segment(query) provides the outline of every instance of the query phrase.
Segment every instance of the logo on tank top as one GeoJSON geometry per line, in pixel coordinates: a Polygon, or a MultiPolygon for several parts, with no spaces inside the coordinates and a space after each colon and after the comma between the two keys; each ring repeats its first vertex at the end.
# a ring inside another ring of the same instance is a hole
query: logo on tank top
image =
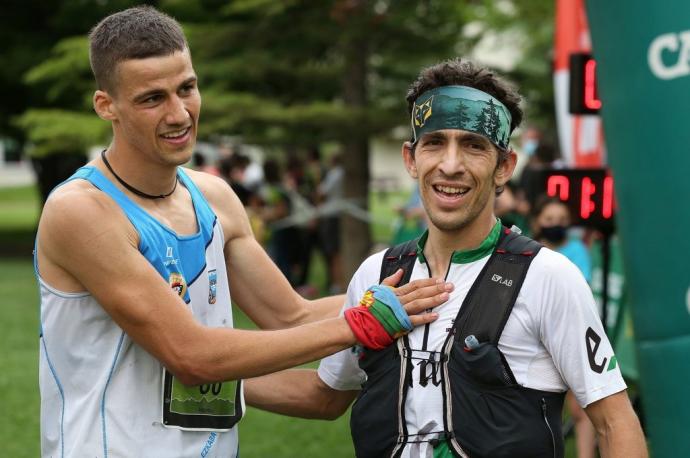
{"type": "Polygon", "coordinates": [[[179,259],[175,258],[173,252],[173,248],[171,247],[167,247],[166,250],[166,258],[168,258],[163,261],[164,266],[167,267],[171,265],[177,265],[179,261],[179,259]]]}
{"type": "Polygon", "coordinates": [[[209,286],[208,304],[216,304],[217,288],[217,277],[216,268],[208,272],[209,286]]]}
{"type": "Polygon", "coordinates": [[[170,286],[180,297],[184,298],[185,294],[187,290],[187,285],[185,280],[181,273],[174,272],[170,274],[169,281],[170,286]]]}

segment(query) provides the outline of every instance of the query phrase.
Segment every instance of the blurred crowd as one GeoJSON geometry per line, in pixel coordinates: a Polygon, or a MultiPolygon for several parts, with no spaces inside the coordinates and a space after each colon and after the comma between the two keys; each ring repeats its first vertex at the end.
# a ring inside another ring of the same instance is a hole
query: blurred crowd
{"type": "Polygon", "coordinates": [[[336,153],[325,159],[317,147],[301,150],[291,150],[277,158],[269,157],[260,162],[243,153],[241,145],[220,146],[217,157],[211,159],[209,154],[195,152],[192,164],[194,168],[223,178],[232,188],[247,211],[255,237],[263,246],[293,287],[306,297],[313,297],[321,293],[339,293],[343,291],[342,270],[340,264],[340,216],[335,203],[342,199],[344,171],[342,167],[340,154],[336,153]],[[325,265],[323,284],[317,285],[309,283],[312,261],[316,253],[320,254],[325,265]]]}

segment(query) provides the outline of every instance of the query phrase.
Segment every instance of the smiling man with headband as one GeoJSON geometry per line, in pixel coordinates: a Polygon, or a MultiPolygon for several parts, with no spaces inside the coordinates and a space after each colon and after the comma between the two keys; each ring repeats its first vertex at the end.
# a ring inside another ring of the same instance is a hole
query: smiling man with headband
{"type": "Polygon", "coordinates": [[[281,413],[305,417],[334,418],[347,409],[343,399],[358,397],[352,409],[351,430],[357,457],[563,457],[561,415],[564,393],[570,388],[597,428],[602,457],[646,457],[644,438],[625,391],[625,384],[597,314],[591,292],[579,271],[567,258],[501,225],[493,213],[495,197],[512,175],[517,157],[508,145],[511,132],[521,123],[520,97],[510,86],[489,71],[464,61],[452,60],[424,69],[407,93],[413,138],[402,146],[402,156],[409,175],[418,182],[421,198],[430,222],[428,230],[421,238],[373,255],[362,263],[349,285],[344,313],[361,306],[358,301],[369,285],[401,267],[406,271],[401,282],[441,275],[456,285],[448,301],[437,308],[439,318],[380,350],[365,348],[343,351],[323,360],[317,372],[285,372],[249,381],[246,393],[256,404],[281,413]],[[258,399],[257,386],[270,396],[258,399]]]}

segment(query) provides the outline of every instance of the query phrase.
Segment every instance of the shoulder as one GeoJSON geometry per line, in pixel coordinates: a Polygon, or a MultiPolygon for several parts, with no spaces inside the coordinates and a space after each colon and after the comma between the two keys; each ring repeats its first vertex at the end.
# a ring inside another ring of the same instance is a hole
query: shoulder
{"type": "Polygon", "coordinates": [[[533,260],[527,273],[520,292],[519,301],[526,304],[531,315],[536,319],[552,313],[560,314],[574,308],[589,307],[593,301],[592,295],[588,285],[581,271],[567,258],[563,255],[543,246],[533,260]]]}
{"type": "Polygon", "coordinates": [[[192,180],[212,206],[225,202],[233,197],[234,193],[228,183],[220,177],[208,173],[185,168],[184,173],[192,180]]]}
{"type": "Polygon", "coordinates": [[[386,250],[381,251],[371,255],[366,259],[362,263],[354,274],[348,286],[346,302],[346,307],[350,307],[356,305],[361,297],[368,288],[373,285],[379,283],[381,264],[386,250]]]}
{"type": "Polygon", "coordinates": [[[562,286],[566,284],[580,279],[586,284],[579,269],[564,255],[548,248],[542,247],[535,257],[531,264],[527,274],[526,280],[536,280],[541,282],[545,281],[562,286]]]}
{"type": "Polygon", "coordinates": [[[352,278],[356,277],[366,281],[378,283],[378,281],[380,274],[382,262],[387,248],[371,255],[362,262],[352,278]]]}
{"type": "Polygon", "coordinates": [[[39,228],[46,225],[64,228],[69,228],[75,224],[79,224],[88,227],[111,223],[114,216],[121,215],[114,220],[127,221],[115,202],[103,192],[86,181],[82,180],[75,180],[62,185],[50,194],[43,208],[39,228]]]}
{"type": "Polygon", "coordinates": [[[227,182],[221,178],[207,173],[188,169],[183,170],[194,183],[206,199],[220,222],[224,232],[226,241],[241,235],[251,235],[251,228],[243,206],[236,194],[227,182]]]}
{"type": "Polygon", "coordinates": [[[42,212],[38,228],[38,239],[40,248],[48,256],[66,253],[73,255],[88,246],[104,250],[114,246],[121,248],[126,245],[136,247],[138,243],[138,234],[116,202],[103,192],[84,180],[74,180],[59,187],[48,198],[42,212]]]}

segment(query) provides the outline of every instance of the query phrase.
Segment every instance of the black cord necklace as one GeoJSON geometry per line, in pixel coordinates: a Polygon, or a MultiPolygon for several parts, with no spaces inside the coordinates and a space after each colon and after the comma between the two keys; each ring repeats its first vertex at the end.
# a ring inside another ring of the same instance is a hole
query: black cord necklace
{"type": "Polygon", "coordinates": [[[106,157],[106,150],[101,151],[101,157],[106,167],[110,171],[120,184],[124,186],[128,190],[137,195],[144,198],[151,199],[162,199],[167,197],[173,194],[176,189],[177,184],[179,180],[176,174],[175,183],[172,190],[168,194],[154,195],[145,193],[135,188],[124,181],[121,177],[117,175],[108,161],[106,157]]]}

